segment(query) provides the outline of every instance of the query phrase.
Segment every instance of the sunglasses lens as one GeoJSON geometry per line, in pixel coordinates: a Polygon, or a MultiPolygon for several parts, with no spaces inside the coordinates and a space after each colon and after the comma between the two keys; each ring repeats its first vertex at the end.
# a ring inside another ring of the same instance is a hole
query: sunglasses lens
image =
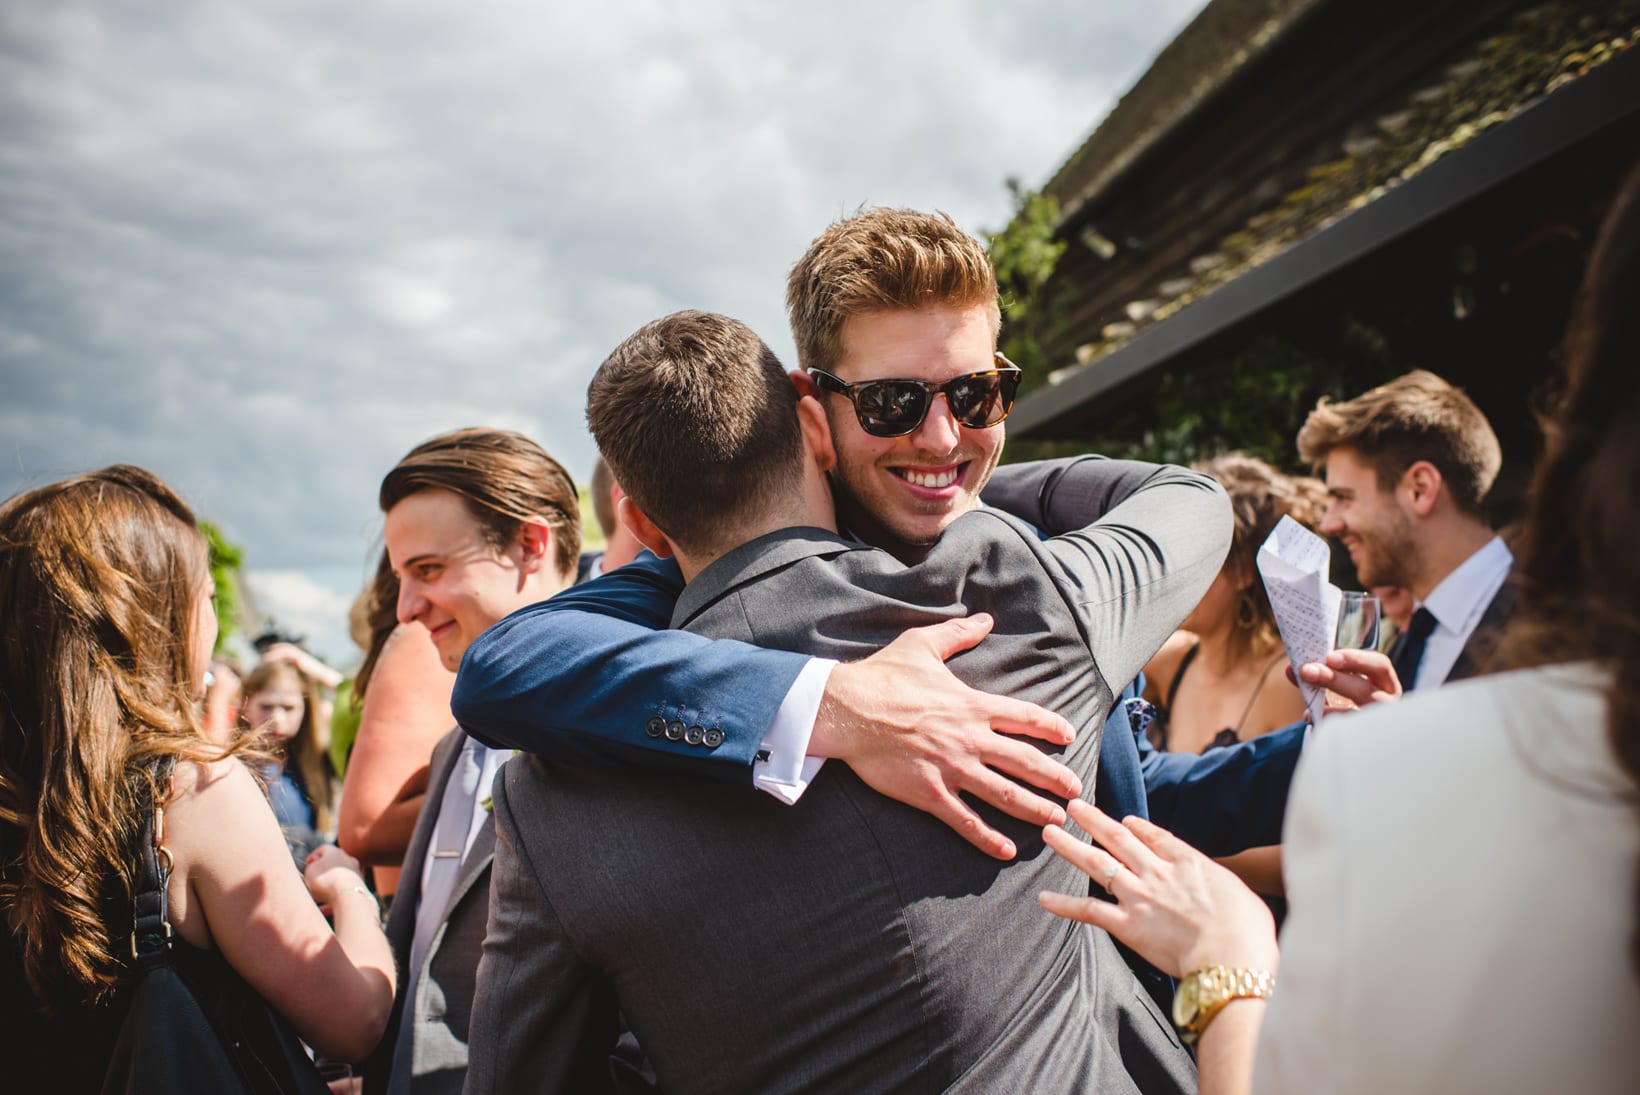
{"type": "Polygon", "coordinates": [[[1018,384],[1018,373],[987,373],[958,378],[947,385],[945,391],[953,416],[963,425],[972,428],[986,428],[1001,422],[1010,412],[1018,384]]]}
{"type": "Polygon", "coordinates": [[[896,380],[884,380],[860,384],[855,390],[855,403],[858,420],[867,433],[883,437],[903,436],[915,429],[925,416],[931,396],[929,392],[918,384],[896,380]]]}

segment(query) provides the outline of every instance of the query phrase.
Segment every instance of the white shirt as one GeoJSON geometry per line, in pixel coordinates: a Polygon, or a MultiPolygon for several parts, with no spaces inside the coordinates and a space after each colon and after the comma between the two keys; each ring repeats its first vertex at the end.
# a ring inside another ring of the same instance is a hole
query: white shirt
{"type": "Polygon", "coordinates": [[[1513,564],[1513,556],[1500,537],[1494,536],[1437,585],[1420,605],[1434,615],[1436,626],[1429,636],[1418,668],[1415,689],[1433,688],[1443,684],[1492,600],[1507,578],[1513,564]]]}

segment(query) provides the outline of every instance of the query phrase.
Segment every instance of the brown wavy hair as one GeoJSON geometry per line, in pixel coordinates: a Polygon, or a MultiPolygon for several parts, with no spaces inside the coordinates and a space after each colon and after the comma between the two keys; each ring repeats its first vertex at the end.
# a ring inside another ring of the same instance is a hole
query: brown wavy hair
{"type": "Polygon", "coordinates": [[[166,484],[142,469],[121,464],[17,495],[0,506],[0,774],[0,910],[20,947],[25,975],[35,996],[50,1010],[104,999],[122,978],[124,941],[130,930],[133,860],[146,811],[169,796],[165,776],[174,760],[214,761],[228,752],[204,737],[194,696],[205,667],[190,664],[195,602],[208,583],[207,548],[191,510],[166,484]]]}
{"type": "MultiPolygon", "coordinates": [[[[1618,765],[1640,783],[1640,568],[1634,567],[1636,544],[1640,542],[1640,511],[1631,492],[1640,472],[1640,307],[1640,169],[1637,165],[1618,194],[1595,247],[1564,342],[1565,388],[1545,426],[1546,448],[1532,485],[1518,555],[1520,605],[1495,656],[1504,666],[1521,667],[1591,659],[1610,669],[1606,698],[1609,740],[1618,765]]],[[[1640,971],[1640,873],[1635,878],[1637,924],[1630,957],[1640,971]]]]}
{"type": "Polygon", "coordinates": [[[247,711],[252,697],[282,679],[294,684],[303,698],[304,710],[297,733],[287,742],[273,741],[262,735],[260,746],[286,766],[293,766],[300,776],[308,800],[314,810],[314,828],[321,833],[329,832],[333,822],[333,783],[328,759],[318,727],[319,699],[316,683],[292,664],[281,662],[262,662],[244,680],[239,716],[239,728],[242,733],[256,734],[259,728],[249,725],[247,711]]]}
{"type": "Polygon", "coordinates": [[[1239,626],[1231,631],[1232,652],[1240,662],[1273,654],[1280,644],[1274,613],[1256,566],[1257,552],[1283,516],[1289,516],[1311,530],[1317,530],[1325,508],[1325,486],[1317,478],[1288,476],[1257,457],[1241,451],[1231,451],[1194,464],[1194,469],[1215,477],[1226,490],[1233,515],[1232,541],[1222,568],[1241,583],[1237,612],[1239,626]]]}

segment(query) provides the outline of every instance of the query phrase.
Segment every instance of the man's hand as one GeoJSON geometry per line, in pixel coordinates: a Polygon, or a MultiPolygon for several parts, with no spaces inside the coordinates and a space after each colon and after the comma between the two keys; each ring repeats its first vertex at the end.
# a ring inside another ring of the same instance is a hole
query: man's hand
{"type": "MultiPolygon", "coordinates": [[[[1324,663],[1307,663],[1299,668],[1303,681],[1326,688],[1325,709],[1327,714],[1358,709],[1372,704],[1395,702],[1404,693],[1389,657],[1376,651],[1341,649],[1330,653],[1324,663]]],[[[1292,672],[1290,665],[1286,671],[1290,680],[1292,672]]]]}
{"type": "Polygon", "coordinates": [[[1081,785],[1076,773],[1031,745],[1002,735],[1024,735],[1061,745],[1071,743],[1076,733],[1065,719],[1034,704],[978,691],[959,681],[944,664],[945,659],[976,644],[990,632],[994,620],[980,612],[968,618],[913,629],[868,658],[832,669],[817,717],[809,753],[843,760],[861,779],[878,792],[934,815],[986,854],[1008,861],[1018,853],[1014,843],[989,826],[958,795],[966,791],[1012,816],[1039,825],[1064,823],[1064,808],[1003,777],[1015,776],[1061,799],[1080,795],[1081,785]]]}

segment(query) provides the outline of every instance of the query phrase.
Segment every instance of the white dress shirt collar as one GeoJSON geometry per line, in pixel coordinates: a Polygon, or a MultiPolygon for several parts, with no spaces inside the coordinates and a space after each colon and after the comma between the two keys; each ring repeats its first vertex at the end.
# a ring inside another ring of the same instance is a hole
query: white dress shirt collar
{"type": "Polygon", "coordinates": [[[1426,644],[1417,679],[1417,688],[1435,687],[1444,682],[1479,623],[1487,608],[1507,578],[1513,563],[1513,555],[1500,537],[1494,536],[1437,585],[1421,605],[1435,617],[1436,625],[1426,644]]]}

